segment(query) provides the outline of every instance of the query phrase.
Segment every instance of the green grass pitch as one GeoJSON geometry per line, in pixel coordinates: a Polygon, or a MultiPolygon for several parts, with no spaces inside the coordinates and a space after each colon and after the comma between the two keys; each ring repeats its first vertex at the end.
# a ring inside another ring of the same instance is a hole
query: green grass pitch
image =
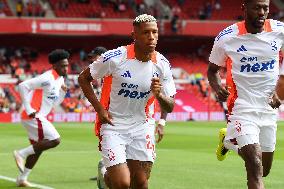
{"type": "MultiPolygon", "coordinates": [[[[157,145],[157,159],[153,168],[150,180],[150,189],[242,189],[246,188],[246,175],[243,161],[235,154],[231,152],[226,160],[222,162],[217,161],[215,155],[215,149],[218,142],[218,130],[226,125],[224,122],[172,122],[167,125],[165,129],[166,134],[162,142],[157,145]]],[[[96,183],[88,180],[97,174],[97,163],[100,158],[97,148],[97,140],[92,131],[93,123],[63,123],[65,124],[54,123],[62,137],[61,144],[56,148],[45,152],[32,172],[29,179],[32,182],[58,189],[85,189],[96,188],[96,183]]],[[[25,147],[29,144],[27,138],[25,129],[19,124],[0,124],[0,176],[16,178],[18,172],[12,154],[13,150],[25,147]]],[[[284,123],[280,121],[278,129],[278,136],[274,162],[270,175],[265,180],[266,189],[284,189],[284,123]]],[[[11,189],[16,188],[15,183],[0,179],[0,189],[11,189]]]]}

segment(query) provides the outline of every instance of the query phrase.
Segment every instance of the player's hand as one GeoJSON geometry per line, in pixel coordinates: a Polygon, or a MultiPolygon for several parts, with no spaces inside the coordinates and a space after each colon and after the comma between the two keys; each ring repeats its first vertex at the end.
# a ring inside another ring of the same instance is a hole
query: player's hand
{"type": "Polygon", "coordinates": [[[158,134],[158,140],[157,138],[156,143],[158,143],[163,139],[164,133],[164,126],[163,126],[159,124],[158,124],[155,130],[155,134],[158,134]]]}
{"type": "Polygon", "coordinates": [[[220,87],[216,90],[215,89],[216,95],[218,100],[222,102],[225,102],[230,94],[230,93],[226,88],[220,87]]]}
{"type": "Polygon", "coordinates": [[[66,85],[64,83],[61,87],[61,89],[65,92],[67,92],[68,89],[66,85]]]}
{"type": "Polygon", "coordinates": [[[151,90],[153,94],[156,98],[160,96],[161,94],[162,84],[160,83],[160,79],[156,77],[154,78],[152,78],[151,86],[151,90]]]}
{"type": "Polygon", "coordinates": [[[35,118],[37,112],[34,112],[28,115],[30,119],[31,117],[32,119],[35,118]]]}
{"type": "Polygon", "coordinates": [[[114,124],[112,122],[112,117],[109,113],[109,112],[104,109],[100,110],[102,111],[97,112],[98,114],[99,121],[103,124],[107,124],[106,123],[111,125],[114,126],[114,124]]]}
{"type": "Polygon", "coordinates": [[[269,105],[274,109],[280,108],[279,107],[281,104],[280,100],[279,100],[275,94],[274,92],[273,94],[270,98],[269,101],[269,105]]]}

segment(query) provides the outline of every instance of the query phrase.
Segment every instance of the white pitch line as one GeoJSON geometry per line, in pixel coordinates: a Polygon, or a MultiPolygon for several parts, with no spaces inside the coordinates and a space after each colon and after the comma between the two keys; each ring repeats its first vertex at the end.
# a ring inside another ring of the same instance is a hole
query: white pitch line
{"type": "MultiPolygon", "coordinates": [[[[41,189],[54,189],[54,188],[38,184],[34,183],[30,183],[31,185],[31,187],[35,187],[41,189]]],[[[9,181],[14,182],[16,182],[16,179],[0,175],[0,179],[9,181]]]]}

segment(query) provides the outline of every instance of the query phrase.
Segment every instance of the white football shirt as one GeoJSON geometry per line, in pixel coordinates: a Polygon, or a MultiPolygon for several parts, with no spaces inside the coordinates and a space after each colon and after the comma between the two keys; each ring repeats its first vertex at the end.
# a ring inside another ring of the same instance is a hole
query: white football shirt
{"type": "Polygon", "coordinates": [[[59,104],[63,101],[65,96],[65,92],[60,88],[64,83],[64,78],[58,75],[55,70],[50,70],[34,78],[24,81],[19,84],[19,91],[24,108],[24,110],[22,113],[22,119],[29,119],[28,115],[34,112],[37,112],[44,117],[48,115],[54,106],[59,104]]]}
{"type": "Polygon", "coordinates": [[[151,60],[147,62],[142,62],[136,59],[135,60],[134,45],[131,45],[111,50],[103,54],[100,59],[94,62],[89,66],[91,75],[95,79],[104,78],[104,80],[101,98],[101,102],[105,108],[109,111],[113,118],[113,124],[116,126],[103,126],[104,130],[119,130],[123,132],[127,132],[131,129],[133,131],[147,120],[150,105],[152,104],[153,96],[150,89],[151,81],[152,77],[159,77],[163,87],[163,93],[167,96],[172,96],[176,94],[176,91],[170,67],[169,61],[164,56],[157,52],[155,52],[151,60]]]}
{"type": "Polygon", "coordinates": [[[255,34],[247,33],[244,22],[239,22],[228,27],[224,30],[216,37],[209,59],[210,62],[223,67],[227,67],[227,84],[230,94],[227,102],[229,113],[258,111],[261,112],[270,112],[273,110],[268,103],[269,99],[275,88],[279,73],[279,53],[283,45],[284,35],[284,24],[278,21],[266,19],[263,32],[255,34]]]}

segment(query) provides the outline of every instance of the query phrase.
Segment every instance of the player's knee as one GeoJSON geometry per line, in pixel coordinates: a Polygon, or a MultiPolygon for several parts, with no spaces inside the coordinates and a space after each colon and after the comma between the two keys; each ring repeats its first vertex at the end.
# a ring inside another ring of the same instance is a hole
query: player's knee
{"type": "Polygon", "coordinates": [[[251,157],[249,160],[248,162],[247,160],[247,166],[248,166],[247,168],[248,172],[251,172],[248,174],[254,177],[259,177],[262,172],[261,169],[262,171],[262,164],[261,157],[257,156],[253,156],[255,157],[251,157]]]}
{"type": "Polygon", "coordinates": [[[111,185],[112,187],[110,188],[123,189],[129,189],[130,187],[130,179],[125,178],[121,178],[119,179],[115,179],[111,180],[111,185]]]}
{"type": "Polygon", "coordinates": [[[141,179],[135,179],[134,183],[135,187],[135,188],[148,189],[148,180],[146,179],[139,178],[141,179]]]}
{"type": "Polygon", "coordinates": [[[52,147],[55,147],[59,145],[61,141],[59,137],[58,139],[52,140],[51,143],[52,147]]]}

